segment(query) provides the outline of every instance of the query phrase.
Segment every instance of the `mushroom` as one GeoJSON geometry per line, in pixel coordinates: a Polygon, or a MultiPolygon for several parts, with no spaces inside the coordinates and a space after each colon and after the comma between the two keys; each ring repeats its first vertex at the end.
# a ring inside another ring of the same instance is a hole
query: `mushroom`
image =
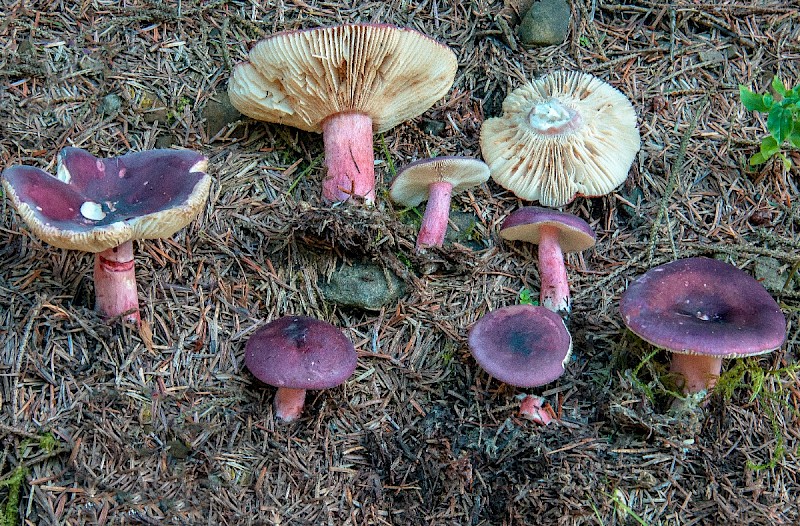
{"type": "Polygon", "coordinates": [[[570,292],[564,259],[564,253],[583,251],[595,245],[595,234],[592,229],[584,220],[570,213],[555,211],[539,207],[521,207],[507,217],[500,230],[501,237],[508,240],[519,240],[538,244],[539,271],[541,282],[540,301],[541,305],[567,318],[571,310],[570,292]]]}
{"type": "Polygon", "coordinates": [[[786,338],[786,320],[778,305],[762,285],[747,273],[729,264],[710,258],[696,257],[674,261],[651,269],[631,283],[621,297],[620,311],[627,328],[649,343],[672,352],[671,371],[680,377],[684,394],[702,393],[714,386],[721,372],[722,359],[758,355],[780,349],[786,338]]]}
{"type": "Polygon", "coordinates": [[[512,91],[504,101],[502,117],[489,118],[482,124],[480,141],[483,157],[489,166],[492,179],[524,200],[538,201],[544,206],[559,207],[569,203],[578,195],[593,197],[607,194],[623,182],[641,144],[635,111],[629,100],[617,89],[591,75],[578,72],[556,71],[512,91]]]}
{"type": "MultiPolygon", "coordinates": [[[[554,381],[562,375],[572,350],[572,339],[562,319],[555,313],[543,307],[528,305],[514,305],[494,310],[482,317],[470,330],[468,340],[470,351],[480,366],[492,376],[507,384],[524,388],[541,386],[554,381]]],[[[549,416],[542,408],[542,401],[538,397],[524,396],[520,411],[522,416],[546,424],[549,416]]]]}
{"type": "Polygon", "coordinates": [[[357,364],[357,354],[353,345],[339,329],[326,322],[306,316],[284,316],[267,324],[254,333],[246,343],[244,363],[250,372],[260,381],[278,388],[274,401],[275,414],[278,419],[288,423],[299,417],[303,409],[306,390],[311,389],[315,390],[326,389],[338,386],[351,376],[357,364]]]}
{"type": "Polygon", "coordinates": [[[488,167],[480,160],[457,156],[447,156],[436,158],[419,160],[409,164],[398,173],[390,188],[390,199],[404,206],[414,207],[426,200],[428,201],[417,240],[417,252],[427,247],[433,246],[442,247],[446,233],[452,194],[462,191],[485,182],[489,177],[488,167]]]}
{"type": "Polygon", "coordinates": [[[13,166],[3,171],[3,185],[10,200],[34,235],[55,247],[95,253],[94,278],[97,310],[105,317],[114,318],[123,315],[125,320],[136,324],[140,321],[134,264],[132,239],[168,238],[199,214],[208,196],[211,179],[206,173],[207,159],[201,154],[187,150],[149,150],[106,159],[97,158],[85,150],[69,147],[60,151],[56,176],[31,166],[13,166]]]}
{"type": "Polygon", "coordinates": [[[249,53],[249,60],[234,67],[228,88],[231,102],[240,112],[255,119],[284,124],[323,134],[327,173],[323,183],[323,195],[328,201],[341,202],[356,197],[372,204],[375,198],[373,134],[387,130],[422,113],[445,94],[453,83],[457,66],[455,54],[447,47],[416,31],[383,24],[351,24],[333,27],[281,32],[258,42],[249,53]]]}

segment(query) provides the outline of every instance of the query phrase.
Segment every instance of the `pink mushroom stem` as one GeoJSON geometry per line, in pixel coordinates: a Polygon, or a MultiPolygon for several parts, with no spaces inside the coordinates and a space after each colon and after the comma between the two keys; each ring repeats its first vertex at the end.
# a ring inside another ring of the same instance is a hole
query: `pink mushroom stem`
{"type": "Polygon", "coordinates": [[[116,247],[97,253],[95,257],[94,277],[96,300],[96,310],[103,316],[107,318],[113,318],[126,313],[123,320],[136,324],[140,323],[140,317],[138,299],[138,292],[136,283],[132,242],[128,241],[116,247]]]}
{"type": "Polygon", "coordinates": [[[361,113],[340,113],[330,117],[322,123],[327,174],[323,182],[323,195],[328,201],[339,202],[362,198],[367,205],[375,202],[375,184],[372,118],[361,113]]]}
{"type": "Polygon", "coordinates": [[[524,418],[545,426],[552,422],[553,418],[547,407],[545,407],[545,399],[541,397],[533,395],[524,395],[520,404],[520,416],[524,418]]]}
{"type": "Polygon", "coordinates": [[[282,387],[277,390],[274,400],[274,404],[275,416],[283,422],[291,422],[297,419],[302,413],[304,406],[306,391],[305,389],[295,389],[282,387]]]}
{"type": "Polygon", "coordinates": [[[695,355],[679,353],[672,353],[670,372],[680,376],[678,382],[683,381],[682,389],[684,394],[691,394],[696,393],[713,388],[717,381],[721,373],[722,363],[722,358],[718,357],[695,355]]]}
{"type": "Polygon", "coordinates": [[[429,185],[429,197],[423,217],[421,227],[418,235],[416,247],[418,251],[430,246],[442,247],[448,224],[452,191],[452,184],[445,181],[439,181],[429,185]]]}
{"type": "Polygon", "coordinates": [[[570,311],[570,293],[564,258],[559,241],[559,232],[555,227],[543,226],[540,231],[540,238],[538,247],[539,269],[541,284],[540,299],[541,305],[563,316],[568,315],[570,311]]]}

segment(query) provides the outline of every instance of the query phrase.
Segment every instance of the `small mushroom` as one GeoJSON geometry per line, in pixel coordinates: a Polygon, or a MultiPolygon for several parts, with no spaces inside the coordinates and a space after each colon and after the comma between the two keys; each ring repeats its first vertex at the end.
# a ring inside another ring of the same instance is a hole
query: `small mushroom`
{"type": "Polygon", "coordinates": [[[481,151],[495,181],[522,199],[540,202],[543,206],[560,207],[570,202],[578,195],[594,197],[607,194],[623,182],[640,147],[640,139],[635,111],[629,100],[617,89],[591,75],[578,72],[556,71],[515,90],[503,101],[503,116],[485,120],[481,129],[481,151]]]}
{"type": "Polygon", "coordinates": [[[630,330],[649,343],[672,352],[671,371],[680,377],[684,394],[701,393],[714,386],[721,372],[722,359],[758,355],[780,349],[786,338],[786,320],[778,305],[762,285],[747,273],[729,264],[710,258],[697,257],[678,260],[651,269],[631,283],[621,297],[620,310],[624,322],[630,330]]]}
{"type": "Polygon", "coordinates": [[[570,292],[564,259],[564,253],[583,251],[595,245],[595,234],[589,225],[582,219],[570,213],[555,211],[539,207],[521,207],[507,217],[500,230],[501,237],[508,240],[520,240],[538,245],[539,271],[541,282],[540,301],[541,305],[567,318],[571,310],[570,292]]]}
{"type": "Polygon", "coordinates": [[[243,114],[259,120],[284,124],[323,134],[327,174],[323,182],[323,195],[328,201],[339,202],[360,198],[369,204],[375,201],[373,134],[385,131],[424,112],[447,92],[453,83],[457,66],[455,54],[447,47],[416,31],[383,24],[351,24],[333,27],[277,33],[257,43],[249,53],[249,59],[234,68],[228,88],[231,102],[243,114]]]}
{"type": "MultiPolygon", "coordinates": [[[[562,375],[572,350],[572,339],[562,319],[555,313],[543,307],[528,305],[515,305],[494,310],[482,317],[470,330],[468,340],[470,351],[480,366],[492,376],[507,384],[525,388],[541,386],[554,381],[562,375]]],[[[521,416],[546,424],[547,417],[542,414],[542,400],[530,395],[524,397],[521,407],[521,416]]]]}
{"type": "Polygon", "coordinates": [[[465,157],[453,156],[419,160],[409,164],[398,173],[390,188],[390,199],[404,206],[414,207],[426,200],[428,201],[417,240],[417,252],[431,246],[441,247],[444,241],[448,222],[451,198],[453,194],[483,183],[489,178],[488,166],[481,161],[465,157]]]}
{"type": "Polygon", "coordinates": [[[260,381],[278,388],[274,401],[275,415],[281,421],[290,422],[299,417],[303,410],[306,390],[318,390],[337,387],[353,374],[357,364],[357,354],[353,345],[339,329],[326,322],[306,316],[285,316],[266,324],[252,335],[246,343],[244,362],[249,371],[260,381]]]}
{"type": "Polygon", "coordinates": [[[168,238],[196,217],[207,199],[211,178],[206,174],[207,160],[203,155],[189,150],[149,150],[106,159],[96,158],[85,150],[69,147],[60,152],[56,176],[31,166],[13,166],[3,171],[3,185],[10,200],[36,237],[56,247],[95,253],[94,275],[97,311],[109,319],[123,315],[125,320],[134,323],[140,322],[134,264],[132,239],[168,238]]]}

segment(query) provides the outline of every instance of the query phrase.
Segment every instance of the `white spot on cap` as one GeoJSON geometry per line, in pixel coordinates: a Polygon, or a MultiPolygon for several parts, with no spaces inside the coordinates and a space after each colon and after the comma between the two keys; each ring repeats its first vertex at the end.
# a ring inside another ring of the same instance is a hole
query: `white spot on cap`
{"type": "Polygon", "coordinates": [[[101,159],[97,159],[96,162],[96,167],[98,171],[105,171],[103,162],[101,159]]]}
{"type": "Polygon", "coordinates": [[[98,221],[103,219],[107,215],[103,211],[101,205],[95,202],[87,201],[82,204],[80,210],[81,214],[86,218],[94,221],[98,221]]]}
{"type": "Polygon", "coordinates": [[[67,184],[69,184],[71,180],[71,175],[69,171],[63,163],[59,162],[58,164],[56,176],[59,180],[67,184]]]}

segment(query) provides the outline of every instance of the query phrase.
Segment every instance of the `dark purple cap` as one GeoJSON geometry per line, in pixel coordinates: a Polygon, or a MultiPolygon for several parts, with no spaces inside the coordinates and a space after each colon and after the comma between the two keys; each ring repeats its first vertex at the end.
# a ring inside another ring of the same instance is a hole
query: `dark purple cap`
{"type": "Polygon", "coordinates": [[[553,381],[562,375],[571,352],[572,342],[571,337],[559,315],[544,307],[528,305],[514,305],[495,310],[482,317],[471,329],[469,335],[469,347],[477,362],[492,376],[503,382],[520,387],[533,387],[543,385],[553,381]]]}
{"type": "Polygon", "coordinates": [[[786,338],[786,320],[778,305],[762,285],[747,273],[731,265],[714,259],[699,257],[678,260],[651,269],[631,283],[620,299],[620,312],[627,327],[647,342],[670,351],[687,354],[699,354],[723,358],[763,354],[780,348],[786,338]]]}
{"type": "Polygon", "coordinates": [[[562,252],[567,253],[585,250],[595,245],[595,233],[587,222],[572,214],[534,206],[527,206],[519,209],[510,214],[505,220],[500,230],[501,237],[510,240],[519,240],[538,244],[540,239],[540,231],[543,226],[555,227],[559,233],[559,242],[562,252]]]}
{"type": "Polygon", "coordinates": [[[207,160],[202,154],[188,150],[155,149],[105,159],[97,158],[85,150],[69,147],[60,152],[56,176],[31,166],[14,166],[3,171],[3,183],[10,198],[24,220],[39,238],[57,247],[98,252],[133,239],[168,237],[184,226],[199,213],[207,197],[211,179],[206,173],[207,160]]]}
{"type": "Polygon", "coordinates": [[[319,390],[335,387],[344,382],[355,370],[357,362],[357,354],[354,347],[341,330],[326,322],[306,316],[285,316],[271,322],[261,328],[250,337],[245,348],[245,365],[255,377],[265,383],[276,387],[319,390]]]}

